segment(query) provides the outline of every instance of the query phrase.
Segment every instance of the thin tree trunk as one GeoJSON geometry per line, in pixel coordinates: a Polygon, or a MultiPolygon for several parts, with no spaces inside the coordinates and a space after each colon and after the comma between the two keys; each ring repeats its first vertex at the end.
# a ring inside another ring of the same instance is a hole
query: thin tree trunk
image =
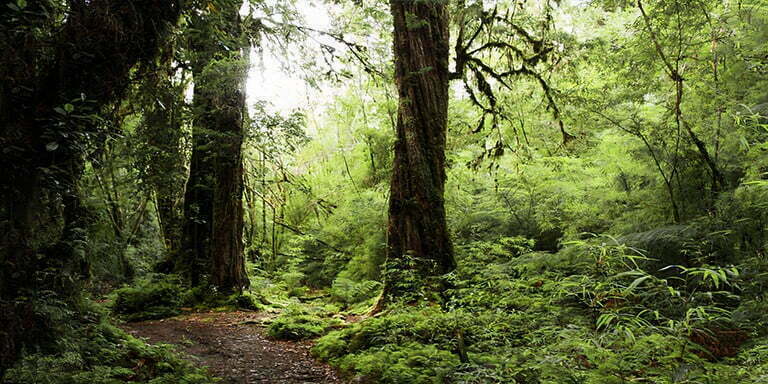
{"type": "Polygon", "coordinates": [[[276,240],[277,236],[276,219],[277,221],[276,214],[276,206],[271,206],[272,215],[271,238],[272,255],[270,263],[270,270],[274,270],[276,266],[277,254],[277,242],[276,240]]]}
{"type": "Polygon", "coordinates": [[[710,170],[712,182],[711,188],[713,197],[717,196],[719,192],[723,190],[725,186],[725,179],[720,171],[715,159],[710,155],[706,145],[693,130],[689,123],[683,119],[682,112],[682,106],[684,87],[683,85],[684,79],[679,69],[682,57],[678,54],[675,65],[667,58],[654,30],[651,25],[650,19],[643,6],[642,1],[638,0],[637,4],[645,23],[647,29],[659,57],[666,68],[667,74],[675,84],[675,97],[673,109],[678,130],[679,132],[682,126],[686,131],[697,149],[702,160],[710,170]]]}
{"type": "Polygon", "coordinates": [[[267,235],[267,222],[266,215],[267,217],[266,208],[267,205],[266,200],[266,157],[263,151],[260,151],[261,169],[261,197],[262,207],[261,212],[262,226],[261,247],[266,243],[267,235]]]}
{"type": "Polygon", "coordinates": [[[154,65],[144,69],[144,79],[141,89],[144,117],[139,129],[147,145],[144,166],[145,171],[142,176],[144,180],[154,191],[159,224],[167,252],[166,265],[175,263],[182,241],[183,209],[181,205],[184,193],[184,185],[187,178],[186,167],[187,158],[184,149],[184,139],[186,135],[184,128],[184,109],[185,105],[184,94],[187,84],[187,74],[185,69],[180,70],[175,67],[173,60],[176,43],[169,43],[164,48],[162,58],[154,65]]]}

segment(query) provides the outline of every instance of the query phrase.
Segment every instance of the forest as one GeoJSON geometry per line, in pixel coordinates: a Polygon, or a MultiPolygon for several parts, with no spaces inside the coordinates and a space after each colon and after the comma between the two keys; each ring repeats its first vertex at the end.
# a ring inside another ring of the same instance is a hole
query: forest
{"type": "Polygon", "coordinates": [[[0,14],[0,384],[224,383],[557,384],[685,383],[710,384],[768,383],[768,0],[4,0],[0,14]]]}

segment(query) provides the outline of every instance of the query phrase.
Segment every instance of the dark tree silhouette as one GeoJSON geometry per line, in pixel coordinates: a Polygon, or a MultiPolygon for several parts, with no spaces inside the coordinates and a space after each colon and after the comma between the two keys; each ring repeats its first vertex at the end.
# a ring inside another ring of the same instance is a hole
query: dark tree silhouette
{"type": "Polygon", "coordinates": [[[89,275],[85,248],[85,217],[79,196],[77,183],[83,171],[85,154],[98,139],[102,121],[98,116],[106,107],[120,99],[130,81],[131,70],[138,63],[152,59],[169,25],[175,22],[179,14],[179,2],[163,0],[94,0],[68,2],[69,7],[64,11],[56,1],[30,1],[22,12],[0,11],[0,39],[4,53],[0,59],[0,139],[0,162],[4,168],[0,177],[0,321],[0,371],[14,361],[21,348],[40,344],[55,337],[53,322],[35,308],[35,297],[55,295],[63,303],[72,303],[80,293],[80,282],[89,275]]]}
{"type": "Polygon", "coordinates": [[[183,247],[186,257],[182,257],[180,267],[188,271],[193,284],[200,284],[200,271],[210,271],[210,283],[224,291],[238,291],[248,286],[244,260],[243,231],[243,210],[242,206],[243,184],[242,143],[244,131],[245,95],[244,89],[247,67],[244,57],[247,46],[243,33],[239,14],[240,2],[230,0],[222,2],[217,10],[194,16],[191,40],[191,48],[194,53],[193,74],[195,84],[193,108],[195,115],[191,171],[185,198],[185,218],[183,247]]]}

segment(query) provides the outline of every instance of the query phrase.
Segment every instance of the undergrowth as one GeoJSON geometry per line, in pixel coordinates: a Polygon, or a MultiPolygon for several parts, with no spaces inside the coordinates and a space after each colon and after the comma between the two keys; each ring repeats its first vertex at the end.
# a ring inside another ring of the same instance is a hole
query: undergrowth
{"type": "Polygon", "coordinates": [[[114,313],[127,321],[138,321],[164,318],[174,316],[180,313],[180,308],[182,304],[182,287],[176,282],[169,279],[157,280],[155,281],[147,279],[134,286],[124,287],[114,291],[114,301],[112,307],[114,313]]]}
{"type": "Polygon", "coordinates": [[[764,325],[768,308],[763,292],[745,295],[768,282],[765,272],[754,270],[755,262],[743,263],[752,269],[737,266],[716,267],[705,263],[706,256],[690,266],[671,266],[662,271],[642,269],[652,257],[605,236],[573,243],[554,255],[519,248],[529,243],[515,239],[471,243],[458,247],[459,268],[447,278],[452,282],[451,300],[442,307],[428,304],[392,306],[386,312],[321,336],[312,353],[362,381],[386,383],[585,383],[604,384],[638,382],[661,383],[768,383],[768,352],[764,325]]]}
{"type": "Polygon", "coordinates": [[[268,327],[268,334],[274,338],[284,340],[302,340],[314,338],[324,335],[343,324],[340,319],[332,317],[333,312],[320,308],[295,305],[291,305],[282,311],[281,315],[275,319],[271,321],[268,327]]]}
{"type": "Polygon", "coordinates": [[[181,285],[177,278],[171,275],[163,275],[151,276],[141,280],[132,286],[128,286],[115,290],[111,295],[113,299],[111,307],[114,314],[121,319],[127,321],[139,321],[166,318],[180,314],[183,307],[192,310],[215,310],[222,311],[239,309],[248,310],[263,310],[268,303],[266,299],[257,293],[248,292],[228,294],[219,293],[210,287],[204,286],[192,288],[186,288],[181,285]]]}
{"type": "Polygon", "coordinates": [[[160,384],[207,384],[217,382],[201,369],[196,368],[176,355],[174,349],[168,345],[150,345],[129,335],[106,321],[106,315],[99,307],[91,306],[82,319],[83,323],[81,327],[72,327],[73,331],[58,339],[44,351],[28,351],[25,357],[19,361],[2,376],[2,383],[7,384],[116,384],[128,382],[160,384]]]}

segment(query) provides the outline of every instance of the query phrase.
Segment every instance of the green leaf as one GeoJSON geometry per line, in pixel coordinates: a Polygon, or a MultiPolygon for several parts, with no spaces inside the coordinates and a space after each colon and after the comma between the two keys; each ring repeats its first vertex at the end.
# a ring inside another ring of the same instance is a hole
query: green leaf
{"type": "Polygon", "coordinates": [[[71,104],[68,103],[64,105],[64,110],[68,113],[72,113],[74,110],[74,106],[71,104]]]}
{"type": "Polygon", "coordinates": [[[651,277],[650,275],[646,275],[638,278],[633,281],[628,288],[628,290],[632,290],[637,287],[643,282],[651,277]]]}
{"type": "Polygon", "coordinates": [[[54,150],[58,149],[59,145],[58,143],[54,141],[55,142],[51,142],[46,145],[46,150],[49,151],[56,151],[54,150]]]}
{"type": "Polygon", "coordinates": [[[27,1],[25,0],[17,0],[16,3],[19,9],[23,9],[26,8],[27,4],[27,1]]]}

